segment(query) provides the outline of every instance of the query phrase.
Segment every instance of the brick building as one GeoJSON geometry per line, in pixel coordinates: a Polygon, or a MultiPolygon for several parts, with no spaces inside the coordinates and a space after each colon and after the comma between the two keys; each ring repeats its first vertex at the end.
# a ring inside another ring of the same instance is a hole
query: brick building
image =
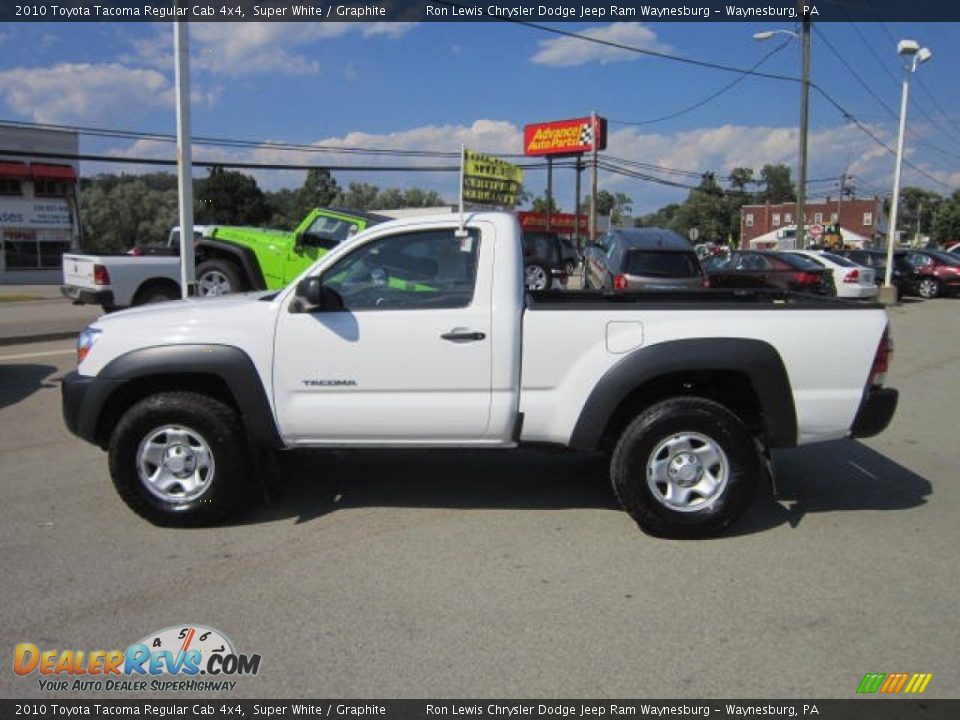
{"type": "MultiPolygon", "coordinates": [[[[805,224],[808,228],[815,225],[835,224],[839,221],[842,230],[847,230],[874,241],[881,241],[887,230],[886,218],[883,214],[883,202],[879,198],[865,199],[846,199],[841,202],[828,197],[825,201],[808,201],[805,206],[805,224]]],[[[742,207],[740,221],[741,241],[744,245],[755,238],[788,226],[796,226],[796,203],[784,203],[773,205],[768,203],[763,205],[746,205],[742,207]]]]}

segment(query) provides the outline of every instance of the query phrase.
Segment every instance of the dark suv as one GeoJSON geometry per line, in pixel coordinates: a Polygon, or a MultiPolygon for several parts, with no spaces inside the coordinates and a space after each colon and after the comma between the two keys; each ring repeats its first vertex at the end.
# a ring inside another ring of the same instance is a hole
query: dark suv
{"type": "Polygon", "coordinates": [[[562,289],[566,286],[568,272],[561,239],[555,232],[523,231],[524,272],[524,286],[529,290],[562,289]]]}
{"type": "Polygon", "coordinates": [[[613,228],[596,243],[588,247],[584,254],[584,283],[587,288],[611,290],[655,289],[686,289],[706,287],[707,279],[696,253],[688,241],[672,230],[657,228],[613,228]]]}

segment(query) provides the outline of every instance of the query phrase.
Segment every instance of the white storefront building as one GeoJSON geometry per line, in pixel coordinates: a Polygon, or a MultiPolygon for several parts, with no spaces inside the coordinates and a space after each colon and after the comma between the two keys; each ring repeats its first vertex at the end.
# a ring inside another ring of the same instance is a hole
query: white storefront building
{"type": "Polygon", "coordinates": [[[78,138],[76,133],[0,125],[0,190],[0,272],[5,280],[15,279],[18,273],[60,268],[62,253],[79,248],[79,217],[77,208],[78,190],[78,161],[46,155],[76,156],[78,152],[78,138]]]}

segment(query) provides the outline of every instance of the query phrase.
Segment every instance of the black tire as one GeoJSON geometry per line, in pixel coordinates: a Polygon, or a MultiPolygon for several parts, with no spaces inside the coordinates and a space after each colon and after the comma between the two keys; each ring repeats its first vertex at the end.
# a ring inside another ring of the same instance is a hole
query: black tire
{"type": "Polygon", "coordinates": [[[242,269],[235,263],[224,258],[214,257],[203,262],[196,269],[197,292],[198,296],[215,296],[230,293],[239,292],[245,289],[242,269]]]}
{"type": "Polygon", "coordinates": [[[626,428],[619,439],[611,460],[610,471],[613,488],[621,504],[644,531],[655,536],[681,538],[698,538],[716,535],[745,512],[755,499],[761,472],[761,462],[751,434],[736,415],[720,404],[703,398],[685,397],[663,401],[642,412],[626,428]],[[655,480],[664,474],[651,469],[654,480],[649,482],[648,467],[655,466],[670,472],[681,471],[691,455],[700,460],[710,448],[720,448],[710,466],[694,465],[705,469],[686,481],[698,478],[692,489],[682,488],[677,491],[694,497],[682,511],[669,507],[667,484],[655,480]],[[704,475],[710,476],[707,480],[723,477],[715,493],[708,498],[694,489],[701,486],[704,475]],[[702,437],[708,439],[713,446],[696,446],[702,437]],[[681,452],[684,437],[690,439],[687,445],[691,452],[681,452]],[[676,443],[672,450],[668,443],[676,443]]]}
{"type": "Polygon", "coordinates": [[[547,290],[551,288],[552,282],[552,274],[550,266],[544,261],[539,259],[530,259],[525,262],[524,267],[524,285],[527,290],[547,290]]]}
{"type": "Polygon", "coordinates": [[[250,465],[244,434],[236,411],[218,400],[194,392],[166,392],[147,397],[127,410],[113,432],[109,444],[109,469],[116,490],[127,505],[140,516],[159,526],[203,526],[215,523],[238,509],[249,496],[250,484],[248,473],[250,465]],[[206,443],[212,462],[207,473],[195,473],[201,480],[197,495],[187,496],[185,485],[180,488],[181,498],[172,498],[179,493],[173,488],[162,497],[148,488],[148,483],[140,477],[141,443],[146,447],[149,438],[166,437],[166,441],[154,442],[154,447],[167,443],[164,455],[180,452],[171,436],[159,431],[173,426],[206,443]]]}
{"type": "Polygon", "coordinates": [[[563,260],[564,270],[569,276],[575,275],[578,265],[576,261],[570,258],[563,260]]]}
{"type": "Polygon", "coordinates": [[[169,283],[161,282],[148,282],[139,288],[134,298],[133,303],[134,306],[163,302],[180,299],[181,295],[179,288],[169,283]]]}
{"type": "Polygon", "coordinates": [[[923,277],[917,281],[916,286],[918,294],[925,299],[933,299],[939,297],[941,293],[941,288],[939,280],[933,277],[923,277]]]}

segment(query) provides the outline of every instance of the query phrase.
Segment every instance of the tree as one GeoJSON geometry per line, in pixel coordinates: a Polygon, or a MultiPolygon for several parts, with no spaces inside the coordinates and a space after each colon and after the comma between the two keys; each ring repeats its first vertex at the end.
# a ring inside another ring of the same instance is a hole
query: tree
{"type": "Polygon", "coordinates": [[[271,210],[264,194],[259,188],[254,178],[235,171],[226,171],[221,167],[213,166],[208,177],[194,182],[195,208],[195,220],[198,224],[259,225],[271,218],[271,210]]]}
{"type": "Polygon", "coordinates": [[[532,200],[532,212],[545,213],[549,210],[553,214],[560,212],[554,198],[552,196],[549,200],[545,197],[538,196],[532,200]]]}
{"type": "Polygon", "coordinates": [[[698,230],[701,241],[724,242],[730,234],[730,219],[725,192],[718,183],[713,173],[705,173],[698,188],[691,191],[686,201],[678,210],[674,228],[686,236],[692,227],[698,230]]]}
{"type": "Polygon", "coordinates": [[[375,185],[367,183],[355,182],[350,182],[345,192],[341,190],[336,199],[336,204],[341,205],[348,208],[360,210],[369,210],[374,207],[380,189],[375,185]]]}
{"type": "Polygon", "coordinates": [[[618,192],[614,194],[614,202],[610,214],[610,220],[612,225],[621,225],[625,219],[632,211],[632,199],[624,193],[618,192]]]}
{"type": "Polygon", "coordinates": [[[675,225],[681,205],[676,203],[671,203],[661,208],[654,212],[635,218],[634,223],[634,227],[654,227],[676,229],[675,225]]]}
{"type": "Polygon", "coordinates": [[[919,231],[921,235],[930,234],[933,227],[933,220],[945,198],[935,192],[916,187],[903,187],[900,193],[900,201],[898,207],[898,227],[905,232],[905,237],[912,238],[917,231],[919,218],[919,231]]]}
{"type": "Polygon", "coordinates": [[[796,189],[791,177],[791,171],[789,167],[783,164],[773,165],[768,164],[761,169],[760,178],[760,183],[763,187],[757,194],[756,198],[757,202],[762,203],[768,202],[772,204],[796,201],[796,189]]]}
{"type": "Polygon", "coordinates": [[[742,207],[753,202],[754,198],[752,193],[748,190],[748,186],[757,184],[752,168],[737,167],[732,169],[729,175],[730,191],[726,197],[728,212],[728,236],[734,246],[739,246],[740,236],[740,219],[742,207]]]}
{"type": "Polygon", "coordinates": [[[172,227],[177,224],[177,205],[176,176],[163,173],[155,173],[143,176],[123,175],[99,175],[80,182],[80,217],[82,226],[84,249],[93,252],[123,252],[138,244],[160,243],[166,240],[172,227]]]}
{"type": "Polygon", "coordinates": [[[336,181],[326,168],[313,168],[308,171],[303,185],[299,191],[299,199],[305,210],[304,214],[312,208],[328,206],[334,202],[340,190],[336,181]]]}
{"type": "Polygon", "coordinates": [[[932,229],[932,239],[944,246],[960,241],[960,190],[953,193],[949,199],[943,201],[939,207],[932,229]]]}

